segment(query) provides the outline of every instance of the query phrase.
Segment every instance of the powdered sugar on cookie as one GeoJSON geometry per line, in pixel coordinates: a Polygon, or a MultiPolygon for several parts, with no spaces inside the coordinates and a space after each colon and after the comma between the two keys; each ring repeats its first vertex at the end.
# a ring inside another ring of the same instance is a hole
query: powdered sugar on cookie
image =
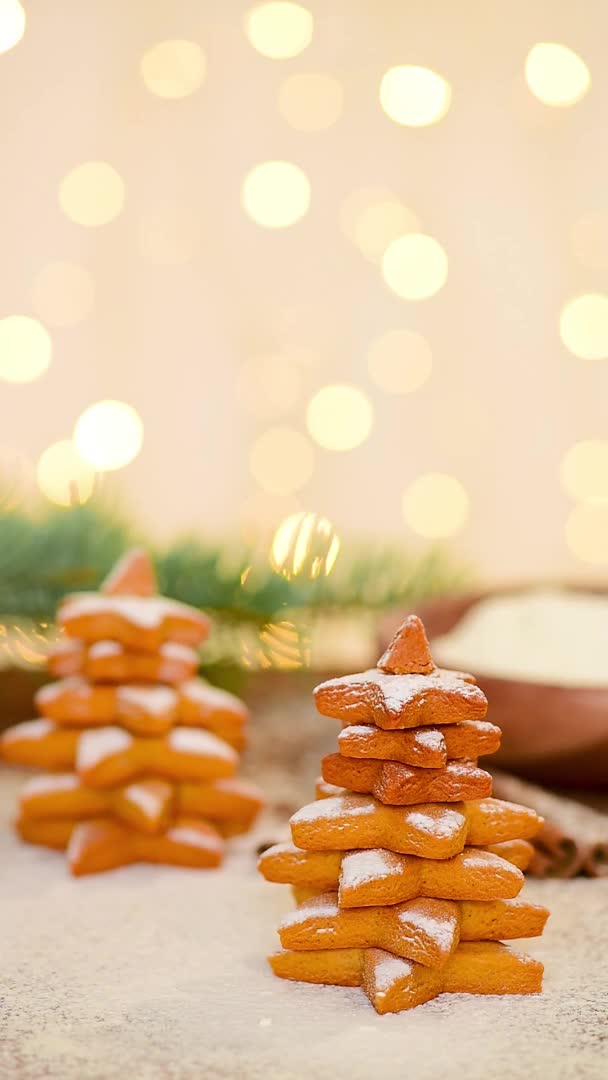
{"type": "Polygon", "coordinates": [[[79,739],[76,760],[76,767],[78,771],[91,769],[109,757],[129,750],[133,743],[133,738],[128,732],[115,726],[110,726],[83,732],[79,739]]]}

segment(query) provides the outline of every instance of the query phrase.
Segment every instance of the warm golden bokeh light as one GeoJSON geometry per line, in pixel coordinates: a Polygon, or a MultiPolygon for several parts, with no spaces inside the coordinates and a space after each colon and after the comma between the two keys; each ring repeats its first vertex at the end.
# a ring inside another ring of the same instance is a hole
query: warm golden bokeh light
{"type": "Polygon", "coordinates": [[[276,427],[268,430],[257,438],[252,448],[250,463],[251,471],[259,486],[265,491],[275,495],[288,495],[302,488],[311,478],[314,467],[314,452],[307,438],[295,429],[284,427],[276,427]]]}
{"type": "Polygon", "coordinates": [[[35,276],[32,286],[32,307],[44,322],[53,327],[61,327],[73,325],[87,318],[93,308],[95,292],[94,280],[86,269],[76,264],[60,261],[46,264],[35,276]]]}
{"type": "Polygon", "coordinates": [[[308,132],[324,130],[336,123],[342,112],[344,94],[342,86],[338,80],[320,73],[299,73],[289,77],[281,86],[279,92],[279,110],[290,126],[298,130],[308,132]]]}
{"type": "Polygon", "coordinates": [[[392,120],[401,125],[415,127],[426,126],[437,122],[447,113],[451,102],[451,89],[449,84],[442,76],[427,68],[407,65],[390,68],[383,76],[380,87],[380,102],[384,111],[392,120]]]}
{"type": "Polygon", "coordinates": [[[410,209],[397,199],[393,198],[378,202],[362,212],[355,225],[354,234],[354,242],[361,252],[372,261],[380,262],[388,246],[395,240],[404,234],[417,232],[419,228],[419,220],[410,209]]]}
{"type": "Polygon", "coordinates": [[[270,228],[281,228],[295,224],[307,213],[310,202],[310,183],[305,173],[296,165],[283,161],[268,161],[253,168],[246,176],[242,188],[241,199],[244,210],[256,224],[270,228]]]}
{"type": "Polygon", "coordinates": [[[125,466],[135,458],[140,451],[143,441],[143,423],[136,410],[125,402],[113,400],[102,400],[85,409],[77,421],[74,431],[74,445],[81,458],[98,471],[113,471],[125,466]]]}
{"type": "Polygon", "coordinates": [[[298,55],[309,45],[312,39],[314,24],[313,16],[309,10],[298,3],[275,0],[275,2],[257,4],[248,11],[245,18],[245,32],[252,46],[265,57],[272,59],[285,59],[298,55]]]}
{"type": "Polygon", "coordinates": [[[290,671],[301,669],[310,665],[310,636],[304,632],[294,623],[288,620],[267,623],[261,630],[259,636],[259,647],[265,662],[261,666],[277,670],[290,671]]]}
{"type": "Polygon", "coordinates": [[[59,187],[59,199],[61,207],[68,218],[80,225],[94,227],[107,224],[119,215],[123,207],[125,193],[123,180],[117,171],[107,162],[99,161],[91,161],[77,166],[65,175],[59,187]]]}
{"type": "Polygon", "coordinates": [[[270,562],[274,570],[289,579],[302,576],[313,580],[330,574],[336,562],[340,549],[340,539],[332,523],[324,516],[311,512],[302,511],[286,518],[276,531],[271,545],[270,562]]]}
{"type": "Polygon", "coordinates": [[[575,506],[568,517],[565,530],[567,543],[570,549],[577,558],[584,562],[597,565],[608,563],[608,500],[592,500],[582,502],[575,506]]]}
{"type": "Polygon", "coordinates": [[[237,394],[241,404],[247,412],[261,419],[269,419],[285,414],[295,405],[301,392],[302,378],[300,370],[294,363],[290,363],[288,356],[279,353],[253,357],[243,365],[239,373],[237,383],[237,394]]]}
{"type": "Polygon", "coordinates": [[[570,237],[573,254],[584,265],[596,270],[605,270],[608,266],[608,211],[597,211],[585,214],[575,221],[572,227],[570,237]]]}
{"type": "Polygon", "coordinates": [[[95,471],[78,454],[72,441],[67,439],[52,444],[42,453],[38,461],[36,472],[38,485],[43,494],[52,502],[62,506],[71,506],[84,504],[92,495],[95,484],[95,471]]]}
{"type": "Polygon", "coordinates": [[[411,233],[400,237],[391,243],[385,252],[382,261],[382,274],[387,285],[402,298],[410,300],[418,300],[427,298],[438,292],[446,282],[448,273],[448,260],[445,251],[433,237],[420,233],[411,233]]]}
{"type": "Polygon", "coordinates": [[[372,343],[368,352],[368,368],[371,379],[381,388],[391,393],[406,393],[414,391],[424,384],[430,376],[432,368],[432,353],[428,342],[422,335],[405,329],[401,329],[387,332],[372,343]]]}
{"type": "Polygon", "coordinates": [[[369,437],[373,421],[373,413],[371,403],[365,394],[356,387],[348,385],[328,385],[319,390],[309,402],[306,417],[308,430],[313,439],[323,448],[335,451],[348,451],[360,445],[369,437]]]}
{"type": "Polygon", "coordinates": [[[406,522],[415,533],[429,539],[437,539],[453,535],[462,529],[468,516],[469,500],[465,488],[455,477],[440,473],[430,473],[418,477],[406,490],[403,497],[403,513],[406,522]]]}
{"type": "Polygon", "coordinates": [[[0,0],[0,54],[6,52],[15,46],[22,38],[25,30],[26,20],[26,13],[19,0],[0,0]]]}
{"type": "Polygon", "coordinates": [[[374,262],[380,262],[385,250],[392,241],[407,233],[420,231],[420,221],[410,208],[393,192],[385,188],[358,188],[347,197],[340,208],[339,215],[341,229],[350,241],[368,258],[374,262]]]}
{"type": "Polygon", "coordinates": [[[544,104],[560,107],[573,105],[582,99],[589,89],[591,78],[589,70],[583,60],[573,51],[564,45],[556,43],[538,43],[529,51],[525,64],[525,79],[532,93],[544,104]]]}
{"type": "Polygon", "coordinates": [[[601,294],[583,294],[568,302],[563,308],[560,319],[560,333],[563,343],[569,351],[579,358],[590,360],[604,359],[608,357],[608,296],[601,294]]]}
{"type": "Polygon", "coordinates": [[[581,500],[603,498],[608,500],[608,441],[601,439],[580,441],[569,448],[562,460],[560,471],[561,480],[564,488],[573,498],[581,500]]]}
{"type": "Polygon", "coordinates": [[[47,370],[51,362],[52,348],[51,338],[43,325],[34,318],[21,315],[11,315],[0,319],[0,378],[13,383],[26,383],[36,380],[47,370]]]}
{"type": "Polygon", "coordinates": [[[153,264],[161,266],[173,266],[185,264],[192,260],[201,246],[201,222],[194,212],[184,207],[168,204],[161,204],[154,206],[149,206],[141,211],[137,225],[137,240],[140,253],[153,264]]]}
{"type": "Polygon", "coordinates": [[[162,98],[177,99],[191,95],[200,87],[204,79],[206,66],[205,57],[202,49],[196,42],[178,39],[160,42],[145,52],[142,57],[140,67],[142,78],[147,89],[152,93],[162,98]]]}

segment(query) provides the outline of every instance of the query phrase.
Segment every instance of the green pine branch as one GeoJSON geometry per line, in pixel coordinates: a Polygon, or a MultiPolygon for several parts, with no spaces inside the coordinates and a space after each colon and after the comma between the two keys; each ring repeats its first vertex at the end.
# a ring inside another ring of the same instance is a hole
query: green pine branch
{"type": "Polygon", "coordinates": [[[265,551],[234,539],[219,542],[193,537],[177,540],[166,550],[157,550],[121,513],[102,503],[90,503],[85,506],[30,514],[20,509],[0,511],[0,614],[50,622],[61,598],[70,591],[95,589],[117,559],[132,543],[146,543],[154,559],[162,593],[212,612],[226,620],[264,624],[286,609],[384,609],[464,587],[469,579],[468,571],[437,548],[419,556],[406,551],[402,544],[379,545],[345,542],[332,574],[309,580],[303,573],[289,580],[272,569],[265,551]]]}

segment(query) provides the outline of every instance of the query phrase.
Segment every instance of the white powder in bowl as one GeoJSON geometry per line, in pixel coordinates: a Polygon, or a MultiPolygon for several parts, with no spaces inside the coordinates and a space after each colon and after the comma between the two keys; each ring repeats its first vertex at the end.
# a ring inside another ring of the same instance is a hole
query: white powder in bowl
{"type": "Polygon", "coordinates": [[[545,589],[491,596],[473,606],[450,633],[433,641],[433,656],[440,665],[468,669],[477,674],[560,686],[601,687],[608,686],[608,597],[581,592],[545,589]]]}

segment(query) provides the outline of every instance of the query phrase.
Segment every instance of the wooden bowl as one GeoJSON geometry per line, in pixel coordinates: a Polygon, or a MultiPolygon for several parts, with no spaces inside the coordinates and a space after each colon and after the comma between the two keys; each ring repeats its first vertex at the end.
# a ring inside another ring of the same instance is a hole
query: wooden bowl
{"type": "MultiPolygon", "coordinates": [[[[608,674],[606,688],[567,687],[487,676],[481,671],[472,671],[489,700],[488,719],[500,726],[503,734],[500,750],[492,758],[493,764],[540,783],[571,788],[590,788],[608,791],[608,674]]],[[[468,610],[481,599],[491,594],[490,590],[458,596],[442,598],[422,603],[416,609],[425,624],[430,641],[452,630],[468,610]]],[[[403,612],[388,618],[382,628],[383,649],[403,617],[403,612]]]]}

